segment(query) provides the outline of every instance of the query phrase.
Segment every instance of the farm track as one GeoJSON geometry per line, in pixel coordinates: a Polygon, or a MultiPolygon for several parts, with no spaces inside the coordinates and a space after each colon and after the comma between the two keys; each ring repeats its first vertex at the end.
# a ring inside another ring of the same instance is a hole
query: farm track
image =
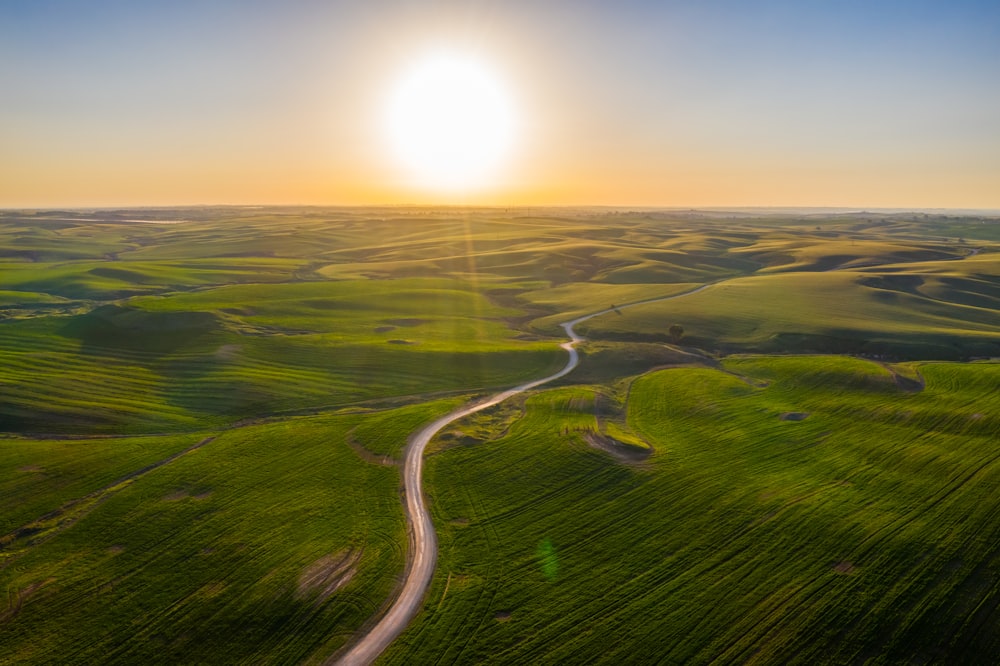
{"type": "Polygon", "coordinates": [[[591,313],[561,324],[570,340],[559,345],[570,354],[566,366],[552,375],[517,386],[485,400],[473,403],[452,412],[423,427],[412,436],[405,450],[402,473],[406,515],[409,523],[410,546],[405,577],[399,594],[383,617],[344,653],[331,656],[325,663],[349,666],[370,664],[402,633],[419,611],[432,579],[437,559],[437,538],[426,504],[421,483],[424,450],[432,438],[446,426],[464,417],[500,403],[511,397],[552,382],[569,374],[579,363],[579,353],[574,347],[585,339],[574,331],[575,326],[594,317],[630,307],[676,299],[703,291],[717,283],[712,283],[684,292],[663,297],[639,301],[591,313]]]}

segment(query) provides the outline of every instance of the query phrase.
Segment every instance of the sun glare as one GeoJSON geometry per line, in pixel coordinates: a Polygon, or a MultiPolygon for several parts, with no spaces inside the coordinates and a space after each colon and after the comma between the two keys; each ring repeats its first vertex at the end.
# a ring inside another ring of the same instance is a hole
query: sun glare
{"type": "Polygon", "coordinates": [[[387,108],[388,137],[399,160],[420,187],[438,190],[468,190],[489,187],[501,163],[510,150],[514,136],[514,116],[510,99],[496,76],[480,62],[462,55],[439,53],[414,63],[399,80],[387,108]]]}

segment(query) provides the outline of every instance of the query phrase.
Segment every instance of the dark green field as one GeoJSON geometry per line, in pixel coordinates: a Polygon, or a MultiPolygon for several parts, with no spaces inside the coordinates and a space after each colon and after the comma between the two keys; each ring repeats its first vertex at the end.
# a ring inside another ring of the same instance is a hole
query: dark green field
{"type": "Polygon", "coordinates": [[[430,446],[425,482],[441,544],[437,573],[423,613],[381,659],[386,663],[708,663],[989,663],[1000,651],[1000,364],[1000,245],[1000,219],[922,214],[759,215],[598,210],[200,208],[78,211],[0,211],[0,586],[0,662],[14,664],[165,663],[319,663],[351,640],[391,597],[405,566],[406,533],[398,464],[406,439],[417,427],[479,395],[550,374],[566,363],[559,323],[597,310],[615,310],[581,324],[583,364],[567,378],[448,428],[430,446]],[[703,290],[657,304],[618,306],[694,290],[703,290]]]}

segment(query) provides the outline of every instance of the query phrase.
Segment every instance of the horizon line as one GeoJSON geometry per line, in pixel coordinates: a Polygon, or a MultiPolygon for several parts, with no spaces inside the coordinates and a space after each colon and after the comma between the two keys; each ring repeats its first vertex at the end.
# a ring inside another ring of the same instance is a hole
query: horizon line
{"type": "Polygon", "coordinates": [[[233,209],[287,209],[291,208],[344,209],[467,209],[494,210],[539,209],[563,210],[568,209],[587,209],[612,211],[649,212],[657,211],[715,213],[758,211],[782,212],[811,211],[825,212],[892,213],[959,212],[963,213],[1000,215],[1000,208],[948,206],[876,206],[776,205],[678,206],[623,204],[496,204],[424,203],[309,204],[279,203],[260,204],[244,203],[193,203],[187,204],[91,205],[47,206],[0,206],[0,212],[102,211],[135,210],[170,210],[222,208],[233,209]]]}

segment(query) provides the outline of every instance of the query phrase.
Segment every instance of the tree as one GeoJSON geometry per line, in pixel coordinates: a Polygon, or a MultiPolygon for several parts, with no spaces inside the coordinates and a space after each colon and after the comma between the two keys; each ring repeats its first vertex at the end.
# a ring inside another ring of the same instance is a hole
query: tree
{"type": "Polygon", "coordinates": [[[682,338],[684,334],[684,327],[678,324],[674,324],[669,327],[668,331],[671,338],[675,342],[679,342],[682,338]]]}

